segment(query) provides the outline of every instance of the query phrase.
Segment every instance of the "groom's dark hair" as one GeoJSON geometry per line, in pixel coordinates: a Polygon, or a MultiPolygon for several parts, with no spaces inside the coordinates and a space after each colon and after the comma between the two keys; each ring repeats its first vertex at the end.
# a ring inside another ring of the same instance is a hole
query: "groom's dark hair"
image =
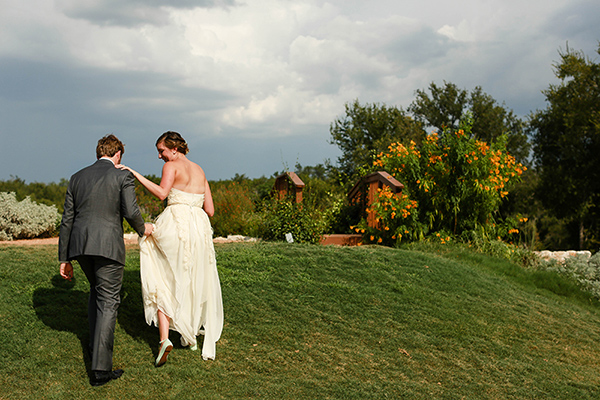
{"type": "Polygon", "coordinates": [[[122,142],[118,138],[112,134],[105,136],[99,140],[97,146],[96,150],[96,154],[98,159],[105,156],[109,157],[113,157],[120,149],[122,157],[124,153],[124,146],[122,142]]]}

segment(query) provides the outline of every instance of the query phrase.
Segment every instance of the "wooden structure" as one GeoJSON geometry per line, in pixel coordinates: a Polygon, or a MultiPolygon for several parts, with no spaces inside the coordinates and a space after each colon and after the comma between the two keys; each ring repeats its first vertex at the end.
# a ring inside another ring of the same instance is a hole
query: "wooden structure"
{"type": "Polygon", "coordinates": [[[286,197],[291,194],[295,200],[296,204],[302,202],[302,192],[305,186],[304,182],[293,172],[287,172],[282,174],[275,179],[274,189],[277,193],[278,199],[282,199],[286,197]]]}
{"type": "MultiPolygon", "coordinates": [[[[364,211],[369,209],[375,198],[377,191],[385,187],[389,187],[394,194],[399,195],[404,187],[401,183],[388,173],[384,171],[379,171],[363,177],[359,182],[357,182],[348,194],[349,202],[360,205],[360,208],[364,211]]],[[[362,235],[358,234],[333,234],[324,236],[320,244],[329,245],[349,245],[347,246],[360,245],[362,242],[362,235]]],[[[372,227],[377,227],[377,223],[373,212],[367,212],[367,224],[372,227]]]]}
{"type": "Polygon", "coordinates": [[[362,244],[362,234],[328,234],[324,235],[320,242],[321,245],[331,245],[350,246],[354,246],[362,244]]]}
{"type": "Polygon", "coordinates": [[[367,224],[371,227],[376,227],[377,225],[374,212],[370,211],[370,207],[374,200],[378,189],[382,189],[385,187],[389,187],[392,192],[397,195],[401,194],[404,185],[403,185],[391,175],[385,171],[377,171],[366,176],[356,183],[349,193],[348,196],[350,202],[358,203],[362,205],[362,210],[369,210],[367,213],[367,224]]]}

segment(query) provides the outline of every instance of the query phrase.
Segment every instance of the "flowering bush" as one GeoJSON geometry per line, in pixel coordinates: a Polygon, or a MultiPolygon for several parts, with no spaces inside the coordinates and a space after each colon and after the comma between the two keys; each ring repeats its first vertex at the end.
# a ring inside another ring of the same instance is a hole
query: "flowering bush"
{"type": "Polygon", "coordinates": [[[55,229],[58,221],[60,217],[55,206],[49,206],[35,203],[28,197],[19,202],[16,197],[15,192],[9,193],[0,193],[0,240],[7,240],[33,238],[46,234],[51,234],[55,229]]]}
{"type": "MultiPolygon", "coordinates": [[[[494,214],[501,202],[507,195],[511,185],[518,181],[525,168],[506,152],[504,137],[490,145],[471,137],[470,124],[455,132],[446,131],[440,138],[434,133],[428,136],[419,148],[413,141],[408,147],[398,143],[391,144],[386,152],[380,153],[374,162],[375,169],[384,169],[405,185],[401,196],[393,195],[387,188],[379,190],[369,211],[374,212],[377,227],[369,227],[365,220],[355,227],[356,231],[364,233],[367,241],[386,244],[398,243],[403,240],[415,240],[437,232],[436,240],[450,241],[450,234],[457,236],[480,227],[495,228],[494,214]]],[[[510,227],[505,234],[510,236],[519,232],[510,227]]]]}
{"type": "Polygon", "coordinates": [[[215,208],[215,214],[210,220],[216,236],[239,235],[246,235],[251,236],[255,235],[256,225],[253,221],[254,219],[255,204],[254,200],[255,196],[248,184],[234,181],[212,186],[212,195],[215,208]]]}

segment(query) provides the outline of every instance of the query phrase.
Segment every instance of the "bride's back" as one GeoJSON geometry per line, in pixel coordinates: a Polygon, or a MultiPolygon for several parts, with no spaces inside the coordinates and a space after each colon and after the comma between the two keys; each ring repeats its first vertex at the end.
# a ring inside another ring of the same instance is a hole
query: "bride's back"
{"type": "Polygon", "coordinates": [[[175,168],[175,176],[173,184],[174,188],[188,193],[203,194],[206,192],[206,184],[205,186],[206,179],[205,174],[201,167],[195,163],[189,160],[185,156],[171,162],[175,168]]]}

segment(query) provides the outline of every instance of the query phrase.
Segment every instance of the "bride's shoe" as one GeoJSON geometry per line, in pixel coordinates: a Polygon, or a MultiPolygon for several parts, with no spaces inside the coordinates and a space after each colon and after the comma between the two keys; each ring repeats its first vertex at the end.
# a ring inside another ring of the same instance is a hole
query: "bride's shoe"
{"type": "Polygon", "coordinates": [[[195,351],[198,349],[197,344],[197,343],[193,345],[188,344],[182,336],[180,339],[181,345],[184,347],[188,347],[189,345],[190,350],[195,351]]]}
{"type": "Polygon", "coordinates": [[[166,339],[160,342],[159,341],[160,346],[159,353],[157,358],[155,362],[155,367],[159,367],[165,364],[167,360],[168,355],[172,349],[173,348],[173,344],[172,343],[169,339],[166,339]]]}

